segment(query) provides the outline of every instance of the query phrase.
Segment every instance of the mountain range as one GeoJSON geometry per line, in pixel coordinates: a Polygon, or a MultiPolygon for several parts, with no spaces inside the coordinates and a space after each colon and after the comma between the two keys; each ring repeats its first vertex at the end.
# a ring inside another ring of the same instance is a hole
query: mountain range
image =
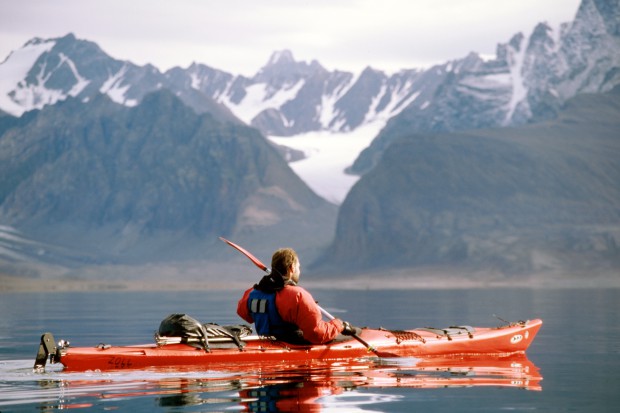
{"type": "MultiPolygon", "coordinates": [[[[106,94],[114,101],[127,106],[135,106],[147,93],[166,88],[199,113],[228,113],[257,128],[265,135],[290,136],[316,130],[351,131],[368,122],[378,121],[385,122],[400,114],[399,124],[405,123],[416,131],[442,131],[523,124],[529,121],[553,117],[566,100],[580,93],[606,92],[620,81],[620,41],[617,34],[618,3],[604,0],[583,0],[574,21],[555,29],[541,22],[528,37],[520,32],[507,42],[498,44],[495,58],[486,61],[476,53],[425,69],[404,70],[390,75],[369,66],[359,74],[326,70],[315,60],[309,63],[295,61],[291,52],[286,50],[274,53],[264,67],[252,78],[238,76],[198,63],[185,68],[174,68],[162,73],[152,65],[140,66],[110,57],[94,43],[78,39],[72,34],[56,39],[33,39],[7,57],[0,67],[0,110],[17,116],[28,110],[37,109],[72,96],[86,102],[98,93],[106,94]]],[[[351,170],[357,173],[368,171],[374,162],[363,159],[374,158],[391,134],[389,128],[351,170]]]]}
{"type": "MultiPolygon", "coordinates": [[[[544,23],[538,24],[530,35],[516,34],[507,44],[498,44],[495,59],[485,61],[479,56],[473,53],[465,58],[446,63],[432,69],[437,75],[441,74],[441,81],[429,88],[423,99],[418,99],[390,122],[368,148],[362,152],[349,171],[356,173],[362,173],[371,169],[391,141],[411,131],[422,132],[440,132],[493,127],[512,126],[554,118],[567,100],[581,93],[599,93],[609,91],[620,82],[620,1],[583,0],[573,21],[562,25],[556,31],[544,23]]],[[[425,81],[425,85],[433,85],[432,81],[425,81]]]]}
{"type": "Polygon", "coordinates": [[[598,256],[607,267],[616,265],[618,237],[613,225],[618,206],[614,134],[617,91],[612,88],[620,83],[620,1],[583,0],[574,20],[554,29],[541,22],[529,36],[520,33],[497,47],[496,57],[486,60],[474,53],[427,69],[408,69],[391,75],[369,67],[358,74],[324,69],[319,62],[297,62],[290,51],[277,51],[253,78],[238,76],[198,63],[161,72],[152,65],[139,66],[112,58],[92,42],[76,38],[72,33],[57,39],[32,39],[0,63],[0,216],[0,258],[4,257],[5,271],[14,272],[24,260],[85,263],[209,257],[215,235],[235,235],[266,252],[279,242],[295,242],[313,258],[324,252],[315,269],[326,274],[346,267],[383,269],[412,266],[486,267],[508,275],[567,267],[561,261],[584,245],[591,263],[598,256]],[[352,132],[374,121],[386,126],[348,170],[362,176],[338,210],[312,193],[284,162],[281,148],[274,148],[264,136],[294,136],[311,131],[352,132]],[[609,114],[601,119],[575,112],[577,104],[609,114]],[[556,217],[551,212],[567,202],[575,208],[556,217]],[[575,183],[588,187],[590,192],[579,191],[575,183]]]}

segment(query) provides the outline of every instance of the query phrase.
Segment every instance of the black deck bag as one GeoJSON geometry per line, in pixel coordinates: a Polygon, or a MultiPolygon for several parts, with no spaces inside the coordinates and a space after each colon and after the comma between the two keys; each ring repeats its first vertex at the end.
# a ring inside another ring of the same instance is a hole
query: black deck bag
{"type": "Polygon", "coordinates": [[[161,321],[157,336],[162,337],[177,337],[181,338],[181,342],[191,344],[199,343],[201,347],[205,349],[205,351],[209,351],[209,347],[207,331],[201,323],[189,315],[183,314],[172,314],[161,321]]]}
{"type": "Polygon", "coordinates": [[[218,342],[223,341],[234,342],[241,351],[246,344],[240,339],[253,333],[251,327],[244,325],[235,325],[223,326],[213,323],[203,324],[190,316],[185,314],[171,314],[162,321],[155,337],[157,344],[161,346],[172,343],[182,343],[199,346],[209,352],[209,339],[218,342]]]}

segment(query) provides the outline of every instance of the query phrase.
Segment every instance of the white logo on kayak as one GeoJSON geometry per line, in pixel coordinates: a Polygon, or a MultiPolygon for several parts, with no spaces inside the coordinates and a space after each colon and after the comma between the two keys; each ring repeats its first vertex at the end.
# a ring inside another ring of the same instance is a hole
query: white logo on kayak
{"type": "Polygon", "coordinates": [[[523,336],[520,334],[519,334],[512,336],[512,338],[510,340],[512,344],[515,344],[519,342],[523,339],[523,336]]]}

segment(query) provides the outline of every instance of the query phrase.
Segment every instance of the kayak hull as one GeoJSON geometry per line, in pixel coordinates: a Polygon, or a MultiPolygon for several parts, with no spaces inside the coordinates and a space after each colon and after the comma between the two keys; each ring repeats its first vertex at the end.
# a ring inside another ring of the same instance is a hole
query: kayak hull
{"type": "Polygon", "coordinates": [[[472,355],[524,353],[531,344],[542,325],[541,319],[536,319],[493,328],[477,327],[465,332],[443,334],[434,330],[421,329],[392,331],[380,329],[362,329],[360,336],[363,340],[348,339],[342,341],[338,340],[324,345],[294,345],[267,338],[255,337],[245,338],[243,349],[231,342],[210,343],[209,351],[186,344],[169,344],[162,346],[151,344],[130,346],[58,347],[51,361],[62,363],[68,371],[139,369],[177,367],[205,368],[209,369],[233,365],[255,365],[263,363],[287,363],[304,364],[317,360],[331,360],[354,359],[366,357],[424,357],[454,355],[472,355]],[[364,341],[373,347],[372,351],[365,347],[360,341],[364,341]]]}

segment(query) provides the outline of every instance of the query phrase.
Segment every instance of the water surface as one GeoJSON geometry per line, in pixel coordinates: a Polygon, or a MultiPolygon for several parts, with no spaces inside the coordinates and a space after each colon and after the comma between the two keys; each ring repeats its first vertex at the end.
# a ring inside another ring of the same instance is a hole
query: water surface
{"type": "Polygon", "coordinates": [[[507,320],[543,318],[544,325],[524,359],[452,363],[452,366],[425,364],[415,359],[373,359],[349,363],[316,363],[300,366],[277,366],[259,371],[219,370],[106,372],[66,373],[57,365],[49,366],[45,374],[33,374],[32,368],[40,336],[45,331],[52,331],[56,338],[69,340],[73,346],[94,346],[101,342],[116,345],[150,343],[160,321],[170,313],[187,313],[204,322],[231,324],[242,322],[234,313],[240,292],[224,291],[188,292],[73,292],[0,294],[0,411],[52,411],[69,408],[102,411],[114,410],[143,412],[246,411],[400,412],[574,411],[601,412],[620,410],[620,352],[619,291],[596,289],[573,290],[481,289],[477,290],[398,290],[376,291],[312,290],[314,297],[331,313],[357,325],[395,329],[429,326],[442,327],[458,324],[493,326],[502,324],[495,315],[507,320]]]}

